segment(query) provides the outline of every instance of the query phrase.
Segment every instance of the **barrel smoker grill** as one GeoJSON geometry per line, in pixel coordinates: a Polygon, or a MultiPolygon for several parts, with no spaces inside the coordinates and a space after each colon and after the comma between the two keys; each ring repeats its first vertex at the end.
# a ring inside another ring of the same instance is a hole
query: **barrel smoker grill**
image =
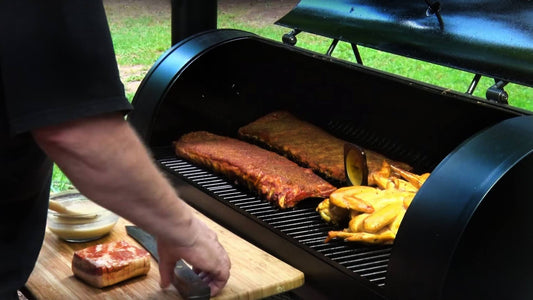
{"type": "MultiPolygon", "coordinates": [[[[158,163],[180,191],[183,198],[203,213],[263,249],[304,272],[306,283],[302,289],[327,298],[388,299],[526,299],[533,294],[529,281],[533,276],[533,235],[529,229],[533,204],[532,189],[528,187],[533,169],[533,117],[530,112],[501,103],[449,90],[302,49],[293,45],[299,32],[305,31],[352,43],[376,48],[452,67],[495,78],[497,83],[487,94],[505,100],[501,83],[512,82],[533,86],[533,43],[532,4],[521,1],[509,1],[504,17],[494,18],[496,12],[503,13],[499,1],[481,1],[484,11],[460,14],[469,7],[469,1],[420,2],[399,6],[397,1],[303,1],[277,23],[293,29],[280,43],[244,31],[229,29],[211,29],[188,22],[184,16],[212,10],[213,1],[197,1],[198,8],[180,3],[180,20],[173,19],[173,41],[177,32],[183,35],[153,66],[137,91],[133,103],[136,109],[127,117],[152,151],[158,163]],[[314,210],[320,199],[309,199],[288,210],[279,210],[245,188],[176,156],[171,143],[188,131],[203,130],[237,138],[237,128],[275,110],[286,110],[348,141],[409,163],[419,172],[432,173],[413,201],[402,223],[394,246],[372,246],[336,241],[323,243],[328,231],[334,228],[324,222],[314,210]],[[482,26],[491,33],[473,32],[478,39],[467,38],[459,25],[477,18],[488,22],[482,26]],[[509,26],[494,33],[499,21],[509,26]],[[504,32],[517,34],[510,44],[504,32]],[[409,38],[398,36],[404,29],[409,38]]],[[[175,0],[172,15],[178,15],[175,0]]]]}

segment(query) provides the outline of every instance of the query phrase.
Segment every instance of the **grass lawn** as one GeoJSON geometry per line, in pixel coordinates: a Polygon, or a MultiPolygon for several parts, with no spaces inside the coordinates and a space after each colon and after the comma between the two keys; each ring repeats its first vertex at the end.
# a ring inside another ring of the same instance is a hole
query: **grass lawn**
{"type": "MultiPolygon", "coordinates": [[[[162,53],[170,47],[170,15],[152,15],[139,12],[133,17],[126,17],[110,12],[108,16],[117,58],[121,71],[122,80],[125,84],[127,97],[131,100],[139,83],[149,69],[162,53]]],[[[390,54],[368,48],[360,47],[359,49],[364,65],[384,71],[404,76],[461,92],[466,91],[475,74],[459,71],[390,54]]],[[[283,34],[288,32],[288,28],[272,25],[260,26],[244,22],[235,14],[224,12],[218,15],[218,28],[233,28],[248,31],[270,39],[280,41],[283,34]]],[[[505,89],[510,94],[509,101],[510,105],[533,111],[533,89],[513,84],[508,84],[505,89]]],[[[331,40],[301,32],[298,36],[297,46],[321,53],[325,53],[329,47],[331,40]]],[[[67,189],[71,186],[67,178],[55,166],[52,187],[53,192],[67,189]]],[[[331,56],[355,62],[352,50],[348,43],[340,42],[331,56]]],[[[482,78],[473,95],[484,98],[485,90],[494,83],[492,79],[482,78]]]]}

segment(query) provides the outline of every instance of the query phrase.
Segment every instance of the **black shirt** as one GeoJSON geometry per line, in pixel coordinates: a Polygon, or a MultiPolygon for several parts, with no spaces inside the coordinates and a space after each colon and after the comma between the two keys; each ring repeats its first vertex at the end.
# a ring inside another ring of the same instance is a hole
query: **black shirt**
{"type": "Polygon", "coordinates": [[[0,300],[24,285],[33,268],[43,241],[52,169],[52,164],[32,139],[30,131],[42,126],[56,124],[83,117],[118,111],[128,112],[132,107],[124,96],[124,89],[120,79],[105,13],[101,0],[0,0],[0,183],[3,187],[0,198],[0,256],[2,260],[0,267],[0,300]]]}

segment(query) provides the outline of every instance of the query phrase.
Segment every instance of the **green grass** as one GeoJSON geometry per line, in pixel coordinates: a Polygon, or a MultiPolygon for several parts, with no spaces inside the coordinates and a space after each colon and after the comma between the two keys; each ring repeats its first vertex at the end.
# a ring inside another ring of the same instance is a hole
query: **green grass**
{"type": "MultiPolygon", "coordinates": [[[[170,20],[165,18],[157,18],[149,16],[140,16],[136,18],[115,18],[113,15],[110,19],[110,27],[118,63],[122,66],[130,66],[143,65],[148,69],[170,45],[170,20]]],[[[364,65],[387,72],[418,80],[461,92],[466,91],[472,80],[473,74],[423,62],[363,47],[358,48],[364,65]]],[[[233,28],[248,31],[273,40],[280,41],[283,34],[291,31],[286,28],[274,25],[263,27],[255,27],[239,21],[237,16],[229,14],[220,14],[218,20],[218,28],[233,28]]],[[[510,84],[505,88],[510,96],[509,103],[514,106],[533,111],[533,88],[510,84]]],[[[297,36],[298,40],[297,46],[320,53],[326,53],[332,40],[310,34],[302,33],[297,36]]],[[[351,47],[348,43],[340,42],[332,54],[333,57],[355,62],[351,47]]],[[[55,165],[52,186],[53,191],[59,191],[70,188],[71,184],[55,165]]],[[[483,77],[474,93],[477,97],[485,98],[484,92],[493,84],[493,80],[483,77]]],[[[138,74],[122,79],[126,82],[142,79],[138,74]]],[[[126,96],[131,100],[135,94],[129,92],[126,96]]]]}
{"type": "Polygon", "coordinates": [[[71,184],[69,179],[65,176],[59,168],[54,164],[53,174],[52,178],[51,191],[53,193],[64,191],[73,188],[72,184],[71,184]]]}
{"type": "Polygon", "coordinates": [[[170,25],[169,21],[163,20],[159,20],[156,18],[147,16],[143,16],[138,18],[127,18],[110,24],[117,60],[119,65],[152,65],[162,53],[170,47],[170,25]]]}

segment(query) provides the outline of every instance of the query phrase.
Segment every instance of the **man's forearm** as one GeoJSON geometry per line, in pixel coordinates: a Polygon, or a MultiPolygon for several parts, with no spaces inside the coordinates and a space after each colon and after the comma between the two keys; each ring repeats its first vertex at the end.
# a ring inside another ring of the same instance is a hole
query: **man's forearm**
{"type": "Polygon", "coordinates": [[[191,209],[183,202],[178,200],[175,191],[153,163],[146,149],[129,124],[118,114],[113,114],[85,119],[35,130],[33,134],[38,144],[69,178],[74,185],[85,195],[103,206],[112,210],[156,235],[166,234],[158,224],[163,221],[176,223],[181,228],[188,228],[192,219],[191,209]]]}

